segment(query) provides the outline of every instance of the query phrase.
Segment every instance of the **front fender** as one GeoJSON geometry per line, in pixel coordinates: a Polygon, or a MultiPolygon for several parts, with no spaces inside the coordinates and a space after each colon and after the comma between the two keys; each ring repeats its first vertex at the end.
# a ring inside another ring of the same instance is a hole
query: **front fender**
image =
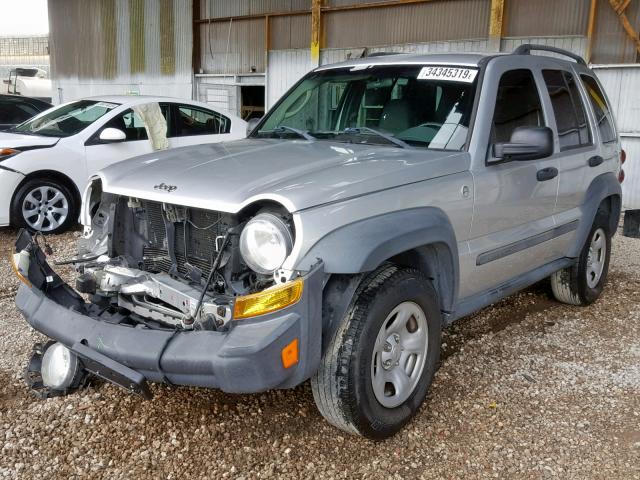
{"type": "Polygon", "coordinates": [[[411,255],[411,265],[429,273],[441,287],[442,308],[446,310],[451,306],[456,297],[459,274],[458,254],[456,237],[449,218],[441,209],[434,207],[421,207],[387,213],[357,221],[343,226],[332,231],[321,238],[313,245],[297,264],[299,268],[315,263],[319,258],[324,262],[326,274],[355,274],[372,271],[385,261],[409,251],[415,251],[415,255],[411,255]],[[436,263],[433,265],[424,265],[428,262],[436,263]]]}

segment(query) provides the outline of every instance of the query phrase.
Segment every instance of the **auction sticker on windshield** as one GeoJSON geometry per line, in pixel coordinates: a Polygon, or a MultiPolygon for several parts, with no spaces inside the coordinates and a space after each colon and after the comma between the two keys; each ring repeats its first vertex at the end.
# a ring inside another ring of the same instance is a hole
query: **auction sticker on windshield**
{"type": "Polygon", "coordinates": [[[428,66],[427,66],[426,66],[421,69],[416,79],[423,80],[439,80],[468,83],[472,83],[476,78],[478,71],[477,69],[461,67],[428,66]]]}

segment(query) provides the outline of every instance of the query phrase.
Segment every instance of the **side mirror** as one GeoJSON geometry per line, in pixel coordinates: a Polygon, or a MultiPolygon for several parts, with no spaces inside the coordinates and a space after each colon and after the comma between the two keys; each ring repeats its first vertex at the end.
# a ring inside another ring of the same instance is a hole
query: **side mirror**
{"type": "Polygon", "coordinates": [[[496,159],[505,160],[514,160],[518,161],[531,160],[543,158],[550,156],[553,152],[553,131],[548,127],[518,127],[513,132],[509,142],[503,143],[497,143],[493,145],[493,155],[496,159]]]}
{"type": "Polygon", "coordinates": [[[110,128],[110,127],[102,130],[99,136],[99,138],[102,142],[109,143],[121,142],[126,140],[126,134],[122,130],[115,128],[110,128]]]}
{"type": "Polygon", "coordinates": [[[257,118],[255,117],[249,120],[247,124],[246,132],[247,136],[253,131],[260,122],[262,119],[262,117],[257,118]]]}

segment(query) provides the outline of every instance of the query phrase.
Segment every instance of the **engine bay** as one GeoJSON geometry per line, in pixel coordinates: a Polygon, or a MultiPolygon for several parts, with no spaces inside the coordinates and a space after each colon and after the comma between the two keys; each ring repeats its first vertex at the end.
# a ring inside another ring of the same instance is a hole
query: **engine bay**
{"type": "MultiPolygon", "coordinates": [[[[245,212],[241,216],[99,192],[99,201],[95,192],[89,192],[88,204],[91,226],[86,228],[78,244],[78,256],[70,262],[75,264],[79,275],[76,281],[76,289],[89,297],[91,303],[102,310],[102,315],[111,315],[130,323],[141,323],[152,328],[197,329],[215,330],[227,328],[233,315],[233,305],[235,296],[256,293],[277,284],[273,274],[257,273],[247,266],[240,252],[239,243],[240,232],[256,210],[245,212]]],[[[286,212],[271,207],[271,212],[293,229],[292,221],[286,212]]]]}

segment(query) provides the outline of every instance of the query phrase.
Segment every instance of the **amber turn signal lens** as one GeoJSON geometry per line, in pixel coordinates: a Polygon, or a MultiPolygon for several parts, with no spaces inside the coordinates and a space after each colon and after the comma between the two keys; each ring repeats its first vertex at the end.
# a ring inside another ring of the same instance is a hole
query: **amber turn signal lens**
{"type": "Polygon", "coordinates": [[[296,338],[281,350],[281,355],[282,363],[284,368],[286,369],[298,363],[299,359],[299,343],[297,338],[296,338]]]}
{"type": "Polygon", "coordinates": [[[234,320],[242,319],[270,313],[285,308],[298,302],[302,295],[304,283],[302,279],[297,279],[280,286],[265,290],[261,292],[244,296],[240,296],[236,298],[234,308],[234,320]]]}
{"type": "Polygon", "coordinates": [[[18,153],[20,153],[20,151],[15,149],[9,148],[0,148],[0,156],[7,156],[12,155],[18,153]]]}

